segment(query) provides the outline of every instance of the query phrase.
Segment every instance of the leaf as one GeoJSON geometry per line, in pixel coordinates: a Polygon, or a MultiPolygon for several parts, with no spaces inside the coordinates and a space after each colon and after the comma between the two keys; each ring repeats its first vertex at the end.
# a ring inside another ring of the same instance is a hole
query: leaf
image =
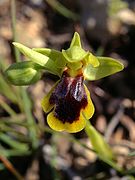
{"type": "MultiPolygon", "coordinates": [[[[20,156],[27,155],[31,154],[30,150],[25,151],[27,150],[22,150],[18,149],[20,150],[12,149],[8,149],[10,150],[6,149],[2,150],[4,149],[1,150],[0,148],[0,154],[3,156],[7,157],[16,156],[20,156]]],[[[1,170],[1,169],[0,168],[0,170],[1,170]]]]}
{"type": "Polygon", "coordinates": [[[124,66],[123,64],[116,60],[112,58],[104,57],[97,57],[99,62],[100,63],[98,67],[93,67],[93,66],[89,64],[84,70],[84,77],[88,80],[97,80],[113,74],[122,70],[123,70],[124,66]]]}
{"type": "Polygon", "coordinates": [[[71,49],[73,46],[77,46],[81,48],[81,42],[79,34],[76,32],[75,32],[71,42],[70,47],[71,49]]]}
{"type": "Polygon", "coordinates": [[[11,148],[25,151],[28,151],[28,145],[24,143],[20,142],[17,141],[13,139],[9,136],[7,134],[1,133],[0,134],[0,140],[9,145],[11,148]]]}
{"type": "Polygon", "coordinates": [[[41,66],[45,67],[44,68],[57,75],[61,75],[59,74],[61,73],[54,63],[53,60],[52,60],[48,57],[44,55],[29,48],[19,43],[15,42],[12,44],[19,49],[22,53],[32,61],[40,65],[41,66]]]}
{"type": "Polygon", "coordinates": [[[43,67],[31,61],[25,61],[23,62],[16,63],[12,64],[5,72],[5,75],[8,81],[13,84],[16,85],[20,86],[25,85],[29,85],[34,83],[38,81],[41,77],[41,72],[38,70],[42,68],[43,67]]]}

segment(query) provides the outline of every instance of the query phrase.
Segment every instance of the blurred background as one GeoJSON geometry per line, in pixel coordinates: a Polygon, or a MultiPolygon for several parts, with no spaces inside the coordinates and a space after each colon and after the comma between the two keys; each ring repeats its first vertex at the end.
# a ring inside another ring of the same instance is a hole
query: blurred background
{"type": "Polygon", "coordinates": [[[0,0],[0,179],[12,180],[16,179],[37,180],[87,180],[96,179],[123,180],[134,179],[135,171],[135,157],[131,155],[135,150],[135,53],[135,0],[38,0],[0,0]],[[47,47],[59,50],[68,48],[72,37],[75,31],[79,32],[84,49],[89,50],[94,54],[100,56],[108,56],[117,59],[124,64],[125,69],[121,72],[94,82],[86,82],[91,93],[92,98],[96,111],[91,120],[93,125],[105,138],[117,155],[117,164],[125,169],[125,175],[119,173],[110,166],[99,160],[95,154],[90,150],[91,144],[83,131],[75,134],[58,133],[49,129],[46,123],[46,117],[41,108],[40,102],[44,95],[50,90],[52,86],[59,78],[46,72],[43,74],[41,80],[35,84],[28,87],[17,87],[13,86],[7,82],[4,76],[4,71],[10,64],[14,63],[17,55],[21,59],[25,58],[13,50],[12,42],[17,41],[31,48],[36,47],[47,47]]]}

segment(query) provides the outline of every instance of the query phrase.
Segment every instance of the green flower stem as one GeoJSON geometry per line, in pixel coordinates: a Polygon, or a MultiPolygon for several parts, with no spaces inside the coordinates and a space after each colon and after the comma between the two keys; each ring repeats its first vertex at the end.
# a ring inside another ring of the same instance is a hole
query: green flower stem
{"type": "MultiPolygon", "coordinates": [[[[11,17],[12,27],[13,37],[14,41],[17,41],[16,24],[16,4],[15,0],[11,0],[11,17]]],[[[20,60],[20,54],[19,50],[15,47],[14,46],[15,57],[17,62],[21,61],[20,60]]]]}
{"type": "Polygon", "coordinates": [[[29,132],[30,137],[32,142],[32,146],[34,149],[38,147],[38,141],[36,127],[36,123],[32,114],[31,109],[31,102],[25,89],[22,87],[22,95],[24,107],[24,111],[26,115],[27,119],[28,126],[29,132]]]}
{"type": "Polygon", "coordinates": [[[85,131],[89,138],[93,147],[93,148],[96,152],[100,159],[111,166],[118,171],[120,172],[124,171],[119,167],[118,167],[114,160],[115,160],[115,157],[112,151],[110,146],[106,143],[104,139],[98,131],[97,133],[97,130],[93,127],[89,121],[88,120],[85,128],[85,131]]]}

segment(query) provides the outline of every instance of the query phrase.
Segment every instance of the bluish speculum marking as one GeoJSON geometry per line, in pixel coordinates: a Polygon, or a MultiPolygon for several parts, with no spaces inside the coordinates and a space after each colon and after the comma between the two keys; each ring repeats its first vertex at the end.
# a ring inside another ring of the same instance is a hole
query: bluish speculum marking
{"type": "Polygon", "coordinates": [[[60,81],[58,85],[57,85],[50,98],[50,104],[54,104],[56,105],[55,110],[55,116],[64,123],[66,122],[71,123],[79,119],[81,109],[83,109],[87,106],[88,102],[87,103],[87,98],[84,86],[83,81],[84,80],[82,75],[78,75],[77,77],[71,77],[65,72],[64,72],[60,81]]]}

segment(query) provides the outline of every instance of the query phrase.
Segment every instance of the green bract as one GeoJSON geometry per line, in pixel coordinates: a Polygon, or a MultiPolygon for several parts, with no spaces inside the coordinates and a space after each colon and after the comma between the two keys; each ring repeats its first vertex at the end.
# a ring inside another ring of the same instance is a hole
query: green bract
{"type": "Polygon", "coordinates": [[[123,64],[122,64],[118,61],[111,58],[103,57],[98,57],[94,56],[91,52],[87,51],[87,52],[82,48],[79,33],[75,32],[71,42],[70,47],[66,50],[62,50],[62,52],[57,50],[46,48],[35,48],[31,49],[19,43],[14,42],[13,45],[21,51],[29,60],[24,62],[14,64],[9,67],[5,72],[7,78],[12,84],[19,85],[27,85],[32,84],[38,80],[39,80],[41,76],[40,75],[41,70],[47,70],[52,73],[60,77],[65,70],[68,70],[69,75],[71,76],[75,76],[79,73],[81,72],[86,80],[96,80],[110,75],[120,71],[124,68],[123,64]]]}

